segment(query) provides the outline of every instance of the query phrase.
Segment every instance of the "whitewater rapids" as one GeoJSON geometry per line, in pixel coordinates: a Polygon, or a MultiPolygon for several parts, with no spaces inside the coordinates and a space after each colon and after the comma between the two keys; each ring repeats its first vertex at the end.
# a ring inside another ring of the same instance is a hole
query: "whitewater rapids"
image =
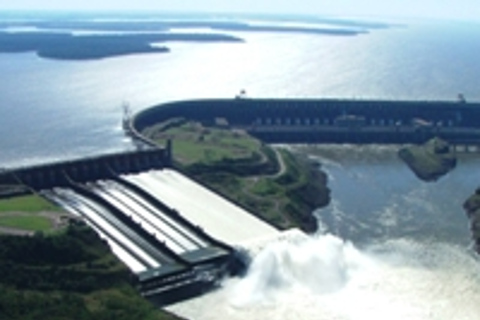
{"type": "Polygon", "coordinates": [[[230,279],[225,281],[222,288],[210,294],[169,307],[170,311],[190,319],[284,319],[401,320],[476,320],[480,318],[480,268],[477,260],[466,249],[449,244],[433,243],[422,243],[411,240],[397,239],[359,249],[333,235],[320,235],[311,237],[298,233],[288,238],[271,242],[254,254],[254,258],[246,276],[240,279],[230,279]]]}

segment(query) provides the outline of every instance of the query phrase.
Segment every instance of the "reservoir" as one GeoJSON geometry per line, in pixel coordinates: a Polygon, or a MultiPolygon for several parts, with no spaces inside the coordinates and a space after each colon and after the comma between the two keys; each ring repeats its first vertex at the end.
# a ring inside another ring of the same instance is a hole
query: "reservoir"
{"type": "MultiPolygon", "coordinates": [[[[246,39],[245,43],[188,44],[182,43],[169,44],[171,53],[138,55],[90,61],[58,61],[38,58],[34,53],[0,54],[0,69],[4,80],[0,84],[0,167],[12,167],[133,149],[133,145],[121,130],[122,103],[128,102],[134,112],[166,101],[201,98],[233,97],[242,87],[253,97],[310,97],[424,100],[453,100],[462,92],[469,101],[480,101],[480,67],[478,61],[480,25],[471,23],[427,23],[409,22],[394,28],[373,31],[356,37],[335,37],[295,34],[231,32],[246,39]]],[[[456,169],[435,183],[422,183],[396,158],[396,146],[326,146],[286,146],[317,161],[328,174],[332,197],[331,205],[315,212],[322,225],[317,236],[311,238],[296,234],[283,241],[270,241],[250,250],[254,259],[250,273],[243,279],[226,280],[222,289],[198,299],[173,306],[169,309],[191,319],[244,319],[248,318],[307,319],[478,319],[480,294],[479,264],[469,247],[468,222],[460,205],[478,187],[480,159],[473,157],[462,159],[456,169]]]]}
{"type": "Polygon", "coordinates": [[[122,103],[128,103],[133,112],[161,103],[178,100],[202,98],[232,98],[243,88],[250,97],[301,98],[353,98],[455,101],[458,93],[463,93],[467,100],[480,101],[478,89],[480,70],[476,54],[480,49],[477,39],[480,35],[480,28],[477,24],[444,22],[429,23],[407,22],[398,27],[376,30],[354,37],[345,37],[299,34],[231,32],[236,36],[244,38],[245,43],[169,43],[172,52],[165,54],[147,54],[88,61],[61,61],[38,58],[33,52],[17,54],[0,53],[0,69],[4,80],[0,85],[0,106],[2,113],[0,120],[0,162],[2,167],[8,167],[117,151],[131,148],[131,142],[123,137],[121,129],[122,103]]]}

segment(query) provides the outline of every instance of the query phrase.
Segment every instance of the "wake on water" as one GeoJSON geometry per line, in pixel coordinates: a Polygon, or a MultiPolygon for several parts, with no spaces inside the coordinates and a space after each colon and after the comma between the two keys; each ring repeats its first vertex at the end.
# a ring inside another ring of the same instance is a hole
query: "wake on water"
{"type": "Polygon", "coordinates": [[[409,320],[441,320],[445,319],[476,320],[480,318],[480,272],[478,262],[466,249],[446,244],[424,244],[414,241],[398,239],[360,249],[332,235],[321,235],[310,237],[299,232],[288,238],[271,242],[255,254],[247,276],[240,279],[227,279],[222,288],[208,295],[169,307],[169,310],[190,319],[353,319],[384,320],[388,319],[409,320]]]}

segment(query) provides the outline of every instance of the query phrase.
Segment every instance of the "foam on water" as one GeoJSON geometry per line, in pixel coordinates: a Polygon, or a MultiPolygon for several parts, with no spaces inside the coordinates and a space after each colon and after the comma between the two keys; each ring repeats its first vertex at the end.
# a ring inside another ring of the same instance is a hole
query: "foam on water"
{"type": "Polygon", "coordinates": [[[169,307],[169,310],[191,319],[364,319],[373,320],[398,319],[407,320],[480,319],[480,282],[478,261],[463,248],[445,244],[417,242],[403,239],[393,240],[358,250],[351,244],[331,235],[322,235],[314,237],[301,236],[286,240],[274,241],[256,254],[248,273],[244,278],[226,280],[223,288],[205,296],[169,307]]]}

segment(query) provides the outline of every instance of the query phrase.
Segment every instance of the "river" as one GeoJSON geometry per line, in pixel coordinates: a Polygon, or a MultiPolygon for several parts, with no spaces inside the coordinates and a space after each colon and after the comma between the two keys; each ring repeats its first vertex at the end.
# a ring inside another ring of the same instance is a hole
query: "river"
{"type": "Polygon", "coordinates": [[[293,151],[308,155],[322,164],[322,170],[328,173],[333,202],[327,207],[316,211],[321,226],[316,235],[309,237],[297,236],[269,243],[255,253],[251,269],[245,278],[226,281],[222,289],[210,295],[172,306],[170,310],[195,319],[239,319],[262,318],[289,319],[428,319],[477,319],[480,314],[480,307],[476,302],[480,297],[480,265],[470,246],[468,221],[462,209],[462,203],[478,185],[480,175],[476,169],[480,164],[480,159],[473,157],[462,157],[456,170],[434,183],[421,182],[396,156],[397,147],[387,146],[289,146],[293,151]]]}
{"type": "MultiPolygon", "coordinates": [[[[246,43],[224,44],[169,44],[172,53],[137,55],[84,62],[44,60],[32,53],[0,54],[0,69],[4,80],[0,85],[0,168],[73,158],[134,148],[121,131],[122,103],[127,101],[135,111],[169,100],[211,97],[232,97],[244,88],[251,97],[325,97],[439,100],[454,100],[460,91],[469,100],[479,100],[480,65],[478,61],[480,25],[468,23],[412,23],[355,37],[340,37],[262,33],[233,33],[246,38],[246,43]]],[[[316,237],[295,236],[288,240],[268,243],[255,254],[251,270],[245,278],[226,280],[222,289],[198,299],[172,306],[171,310],[193,319],[262,319],[477,319],[480,314],[480,272],[478,262],[469,247],[468,224],[460,204],[477,188],[480,177],[476,169],[480,160],[474,157],[462,159],[455,170],[435,183],[425,183],[418,180],[396,157],[396,147],[376,146],[289,146],[319,161],[329,177],[333,200],[328,207],[315,212],[322,225],[316,237]]]]}

